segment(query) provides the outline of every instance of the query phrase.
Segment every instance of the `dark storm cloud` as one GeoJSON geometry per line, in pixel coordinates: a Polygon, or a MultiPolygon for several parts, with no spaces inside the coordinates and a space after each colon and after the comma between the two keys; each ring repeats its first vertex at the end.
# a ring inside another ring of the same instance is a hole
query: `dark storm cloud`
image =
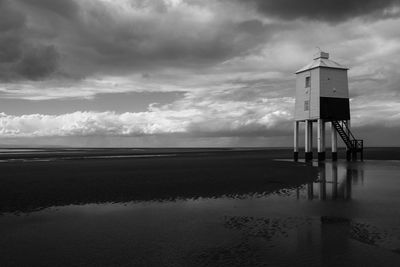
{"type": "Polygon", "coordinates": [[[25,17],[21,13],[16,10],[12,9],[9,5],[9,2],[5,0],[0,0],[0,33],[3,34],[10,31],[17,30],[24,26],[25,24],[25,17]]]}
{"type": "Polygon", "coordinates": [[[8,63],[16,61],[19,57],[21,53],[21,40],[19,36],[16,36],[12,34],[8,35],[1,35],[0,38],[0,64],[4,63],[8,63]]]}
{"type": "Polygon", "coordinates": [[[26,38],[28,29],[26,24],[26,16],[11,5],[11,2],[2,0],[0,3],[0,80],[5,81],[19,80],[23,79],[34,80],[38,80],[43,79],[52,74],[58,68],[58,53],[55,46],[32,41],[26,38]]]}
{"type": "Polygon", "coordinates": [[[207,66],[241,54],[256,46],[268,37],[269,26],[264,25],[259,21],[254,20],[241,22],[209,23],[209,29],[198,29],[196,25],[185,25],[178,17],[173,18],[171,14],[164,18],[155,18],[144,21],[122,21],[117,23],[106,16],[100,17],[88,24],[81,25],[76,41],[83,49],[78,52],[80,58],[94,63],[87,72],[98,69],[102,71],[121,72],[171,67],[186,68],[193,68],[207,66]],[[163,20],[170,20],[169,24],[164,24],[163,20]]]}
{"type": "Polygon", "coordinates": [[[55,47],[51,45],[47,46],[42,45],[38,47],[32,47],[25,49],[24,53],[20,61],[17,63],[16,68],[17,73],[23,77],[31,80],[35,80],[42,79],[54,73],[57,68],[58,64],[59,55],[55,47]]]}
{"type": "Polygon", "coordinates": [[[393,16],[394,15],[399,15],[398,12],[391,12],[391,8],[399,6],[400,2],[399,0],[319,0],[305,0],[301,1],[295,0],[281,0],[277,1],[273,0],[254,0],[246,1],[238,0],[246,4],[250,2],[255,4],[258,11],[269,16],[276,17],[288,20],[301,19],[325,21],[336,23],[361,16],[371,16],[376,18],[393,16]]]}
{"type": "Polygon", "coordinates": [[[73,18],[78,13],[79,9],[79,8],[75,1],[71,0],[18,0],[21,2],[29,5],[33,7],[38,9],[42,9],[45,11],[49,11],[66,18],[73,18]]]}
{"type": "Polygon", "coordinates": [[[122,75],[168,68],[195,69],[209,66],[245,53],[267,41],[278,25],[266,24],[254,18],[234,18],[219,12],[223,6],[217,2],[191,1],[176,5],[163,1],[154,0],[146,1],[118,1],[114,2],[102,1],[44,0],[17,0],[13,2],[5,0],[1,9],[3,13],[1,26],[7,30],[16,29],[10,38],[0,40],[3,51],[0,55],[5,61],[23,65],[28,61],[33,64],[38,64],[39,76],[32,75],[34,66],[29,71],[25,68],[14,68],[18,73],[0,74],[1,77],[15,78],[21,76],[30,79],[38,78],[43,79],[49,74],[53,73],[58,66],[63,70],[60,76],[80,79],[94,75],[122,75]],[[23,47],[44,46],[26,58],[23,47]],[[37,53],[44,53],[45,58],[40,62],[37,53]],[[48,70],[42,63],[49,62],[48,70]],[[209,8],[210,4],[215,5],[216,10],[209,8]],[[53,53],[39,51],[49,51],[52,46],[53,53]],[[55,57],[56,53],[63,57],[55,57]]]}

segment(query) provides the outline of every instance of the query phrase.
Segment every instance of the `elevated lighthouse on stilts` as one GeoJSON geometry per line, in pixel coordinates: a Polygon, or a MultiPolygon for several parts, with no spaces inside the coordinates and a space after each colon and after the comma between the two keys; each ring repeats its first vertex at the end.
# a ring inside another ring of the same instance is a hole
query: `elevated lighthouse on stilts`
{"type": "Polygon", "coordinates": [[[307,162],[313,159],[312,144],[313,123],[317,122],[318,161],[324,161],[326,157],[325,150],[325,126],[326,122],[330,122],[331,126],[331,143],[332,153],[331,157],[333,161],[337,161],[337,135],[339,135],[346,146],[346,156],[348,160],[353,159],[357,159],[357,152],[363,159],[363,141],[354,138],[350,130],[350,111],[348,81],[347,72],[348,68],[329,59],[329,54],[321,51],[314,57],[313,61],[296,72],[296,92],[295,111],[294,134],[294,158],[297,162],[299,155],[299,126],[300,122],[304,122],[305,128],[305,158],[307,162]]]}

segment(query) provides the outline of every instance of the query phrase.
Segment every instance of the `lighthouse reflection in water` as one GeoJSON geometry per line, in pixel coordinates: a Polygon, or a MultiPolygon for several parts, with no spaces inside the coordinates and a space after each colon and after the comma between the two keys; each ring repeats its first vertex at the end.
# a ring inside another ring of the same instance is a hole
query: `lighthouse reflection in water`
{"type": "Polygon", "coordinates": [[[306,190],[300,190],[303,188],[296,188],[296,193],[297,199],[304,198],[304,191],[306,191],[306,198],[309,200],[317,199],[322,200],[351,200],[352,196],[352,184],[358,184],[362,185],[364,182],[364,171],[360,163],[356,164],[345,162],[346,163],[334,162],[314,162],[313,164],[319,168],[318,177],[316,181],[306,184],[306,190]]]}

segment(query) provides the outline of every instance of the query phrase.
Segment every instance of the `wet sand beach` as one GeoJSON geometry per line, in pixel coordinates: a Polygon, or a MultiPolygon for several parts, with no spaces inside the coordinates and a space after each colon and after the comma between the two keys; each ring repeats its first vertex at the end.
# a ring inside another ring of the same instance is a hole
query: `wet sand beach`
{"type": "Polygon", "coordinates": [[[290,162],[291,149],[201,149],[195,150],[163,149],[127,151],[104,150],[64,152],[59,150],[49,152],[25,151],[16,157],[15,151],[2,151],[0,187],[0,266],[294,266],[400,266],[400,260],[400,181],[398,177],[400,172],[399,149],[367,149],[364,162],[347,162],[341,159],[338,163],[310,164],[290,162]],[[386,156],[388,160],[374,160],[386,156]]]}
{"type": "Polygon", "coordinates": [[[52,206],[60,206],[74,204],[134,201],[145,200],[170,200],[182,198],[217,197],[224,195],[239,195],[249,193],[264,193],[287,187],[296,186],[308,181],[316,176],[316,169],[301,164],[273,161],[266,151],[230,151],[207,152],[202,150],[198,152],[178,152],[172,153],[168,150],[162,154],[158,152],[151,154],[132,154],[139,157],[126,157],[116,158],[107,154],[102,157],[98,154],[93,158],[84,159],[80,156],[66,160],[35,160],[3,162],[0,166],[2,176],[0,180],[0,212],[7,212],[30,211],[52,206]]]}

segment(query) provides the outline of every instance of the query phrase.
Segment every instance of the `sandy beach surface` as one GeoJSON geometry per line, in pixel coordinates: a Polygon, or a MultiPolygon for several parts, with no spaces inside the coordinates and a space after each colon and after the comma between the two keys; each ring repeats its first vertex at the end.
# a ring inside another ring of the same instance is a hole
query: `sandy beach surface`
{"type": "MultiPolygon", "coordinates": [[[[366,150],[364,162],[330,162],[309,164],[291,162],[291,149],[208,149],[8,149],[0,150],[0,266],[311,266],[400,266],[400,148],[370,148],[366,150]]],[[[340,151],[340,157],[344,159],[344,151],[340,151]]]]}

